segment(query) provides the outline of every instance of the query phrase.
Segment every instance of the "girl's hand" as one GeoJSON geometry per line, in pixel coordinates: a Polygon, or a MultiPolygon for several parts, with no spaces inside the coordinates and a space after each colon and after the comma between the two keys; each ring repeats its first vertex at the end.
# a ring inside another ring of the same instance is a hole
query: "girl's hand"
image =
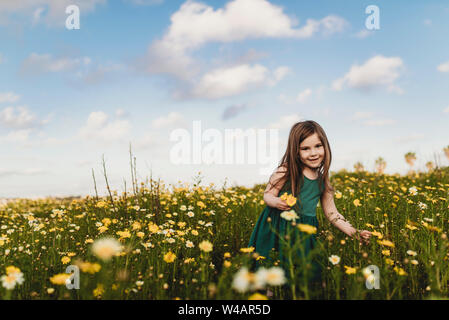
{"type": "Polygon", "coordinates": [[[364,244],[369,244],[369,240],[371,236],[371,232],[366,230],[363,230],[359,232],[359,236],[358,239],[362,241],[363,241],[364,244]]]}
{"type": "Polygon", "coordinates": [[[287,205],[287,203],[283,200],[278,197],[276,197],[275,200],[274,207],[280,210],[284,211],[291,210],[291,207],[287,205]]]}

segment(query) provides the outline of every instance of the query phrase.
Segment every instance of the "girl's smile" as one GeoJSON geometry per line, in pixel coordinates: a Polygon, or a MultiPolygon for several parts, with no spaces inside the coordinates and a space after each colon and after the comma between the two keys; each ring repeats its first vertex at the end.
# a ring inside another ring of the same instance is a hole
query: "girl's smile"
{"type": "Polygon", "coordinates": [[[300,153],[301,161],[307,165],[311,167],[316,168],[320,166],[324,158],[325,152],[324,147],[321,141],[316,133],[307,138],[301,143],[300,148],[300,153]]]}

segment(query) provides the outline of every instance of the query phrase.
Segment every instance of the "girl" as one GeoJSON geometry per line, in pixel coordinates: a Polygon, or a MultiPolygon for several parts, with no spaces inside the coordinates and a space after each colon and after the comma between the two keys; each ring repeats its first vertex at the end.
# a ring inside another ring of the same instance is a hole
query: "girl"
{"type": "MultiPolygon", "coordinates": [[[[254,247],[256,252],[269,260],[269,253],[273,250],[279,251],[282,259],[282,243],[276,234],[271,231],[270,226],[276,230],[280,237],[284,238],[292,222],[280,216],[283,211],[289,211],[293,209],[298,218],[290,213],[290,218],[294,220],[293,225],[304,224],[318,228],[318,221],[316,215],[317,200],[321,200],[321,205],[326,218],[336,227],[350,237],[354,237],[368,244],[371,233],[365,230],[356,230],[337,210],[334,203],[333,194],[334,190],[329,181],[329,170],[331,162],[331,150],[325,132],[319,124],[313,121],[303,121],[297,123],[291,128],[288,141],[287,149],[277,169],[271,177],[264,193],[264,199],[266,206],[258,218],[249,242],[249,247],[254,247]],[[281,197],[285,192],[290,195],[294,195],[297,199],[292,209],[281,197]]],[[[316,245],[316,234],[306,237],[302,244],[302,249],[307,255],[316,245]]],[[[312,266],[313,280],[318,281],[321,277],[321,271],[317,263],[313,261],[312,266]]],[[[298,235],[306,235],[294,227],[294,233],[290,237],[292,245],[298,235]]],[[[299,250],[295,255],[300,254],[299,250]]]]}

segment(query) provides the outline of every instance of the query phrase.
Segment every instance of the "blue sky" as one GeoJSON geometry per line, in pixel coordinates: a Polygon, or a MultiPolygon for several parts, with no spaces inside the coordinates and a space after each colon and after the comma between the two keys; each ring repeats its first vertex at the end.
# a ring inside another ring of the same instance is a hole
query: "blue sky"
{"type": "Polygon", "coordinates": [[[24,3],[8,0],[0,2],[0,147],[4,150],[0,155],[0,197],[24,197],[89,194],[93,192],[91,169],[95,170],[101,191],[104,185],[100,177],[102,154],[106,159],[111,182],[115,189],[123,190],[123,179],[129,180],[128,150],[130,142],[137,159],[139,176],[143,179],[151,173],[168,184],[191,180],[199,170],[205,183],[250,185],[266,182],[269,176],[260,173],[258,164],[172,164],[169,154],[175,143],[168,139],[177,127],[192,132],[193,121],[201,121],[203,129],[214,128],[223,133],[225,129],[279,129],[278,161],[283,154],[291,125],[299,120],[314,119],[324,128],[331,144],[333,159],[331,170],[351,169],[358,160],[372,171],[376,157],[382,156],[387,162],[386,173],[405,173],[408,169],[403,155],[410,150],[417,153],[416,169],[424,170],[426,162],[439,156],[442,165],[449,165],[441,150],[449,144],[447,124],[449,119],[449,43],[447,39],[449,5],[439,1],[280,1],[254,0],[213,1],[137,0],[35,0],[24,3]],[[67,30],[65,7],[76,4],[80,11],[80,30],[67,30]],[[370,5],[379,6],[380,30],[367,30],[365,8],[370,5]]]}

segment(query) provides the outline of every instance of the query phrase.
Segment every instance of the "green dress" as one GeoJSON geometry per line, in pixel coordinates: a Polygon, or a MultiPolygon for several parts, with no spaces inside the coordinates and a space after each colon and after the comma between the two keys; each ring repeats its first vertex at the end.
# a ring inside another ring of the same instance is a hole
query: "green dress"
{"type": "MultiPolygon", "coordinates": [[[[316,208],[322,193],[322,187],[320,191],[319,178],[312,180],[304,176],[299,195],[294,195],[297,199],[297,206],[293,207],[299,218],[295,219],[296,224],[307,224],[317,228],[317,233],[310,235],[301,231],[296,227],[292,226],[292,221],[288,221],[280,216],[283,211],[266,205],[258,219],[252,232],[248,247],[255,247],[254,251],[266,259],[253,260],[252,270],[258,269],[262,263],[273,262],[270,256],[270,251],[276,251],[279,255],[279,259],[283,268],[284,268],[287,279],[290,279],[289,268],[289,261],[283,253],[283,246],[277,235],[270,229],[270,225],[280,236],[284,238],[286,234],[290,234],[289,241],[292,246],[299,237],[299,243],[292,255],[293,260],[301,259],[303,257],[307,257],[311,250],[317,247],[318,221],[316,215],[316,208]],[[271,218],[271,222],[266,221],[269,216],[271,218]]],[[[309,274],[311,281],[319,281],[321,278],[321,266],[314,260],[312,260],[309,274]]],[[[291,183],[289,179],[279,192],[279,196],[285,193],[291,194],[291,183]]],[[[297,266],[295,262],[292,263],[297,266]]]]}

